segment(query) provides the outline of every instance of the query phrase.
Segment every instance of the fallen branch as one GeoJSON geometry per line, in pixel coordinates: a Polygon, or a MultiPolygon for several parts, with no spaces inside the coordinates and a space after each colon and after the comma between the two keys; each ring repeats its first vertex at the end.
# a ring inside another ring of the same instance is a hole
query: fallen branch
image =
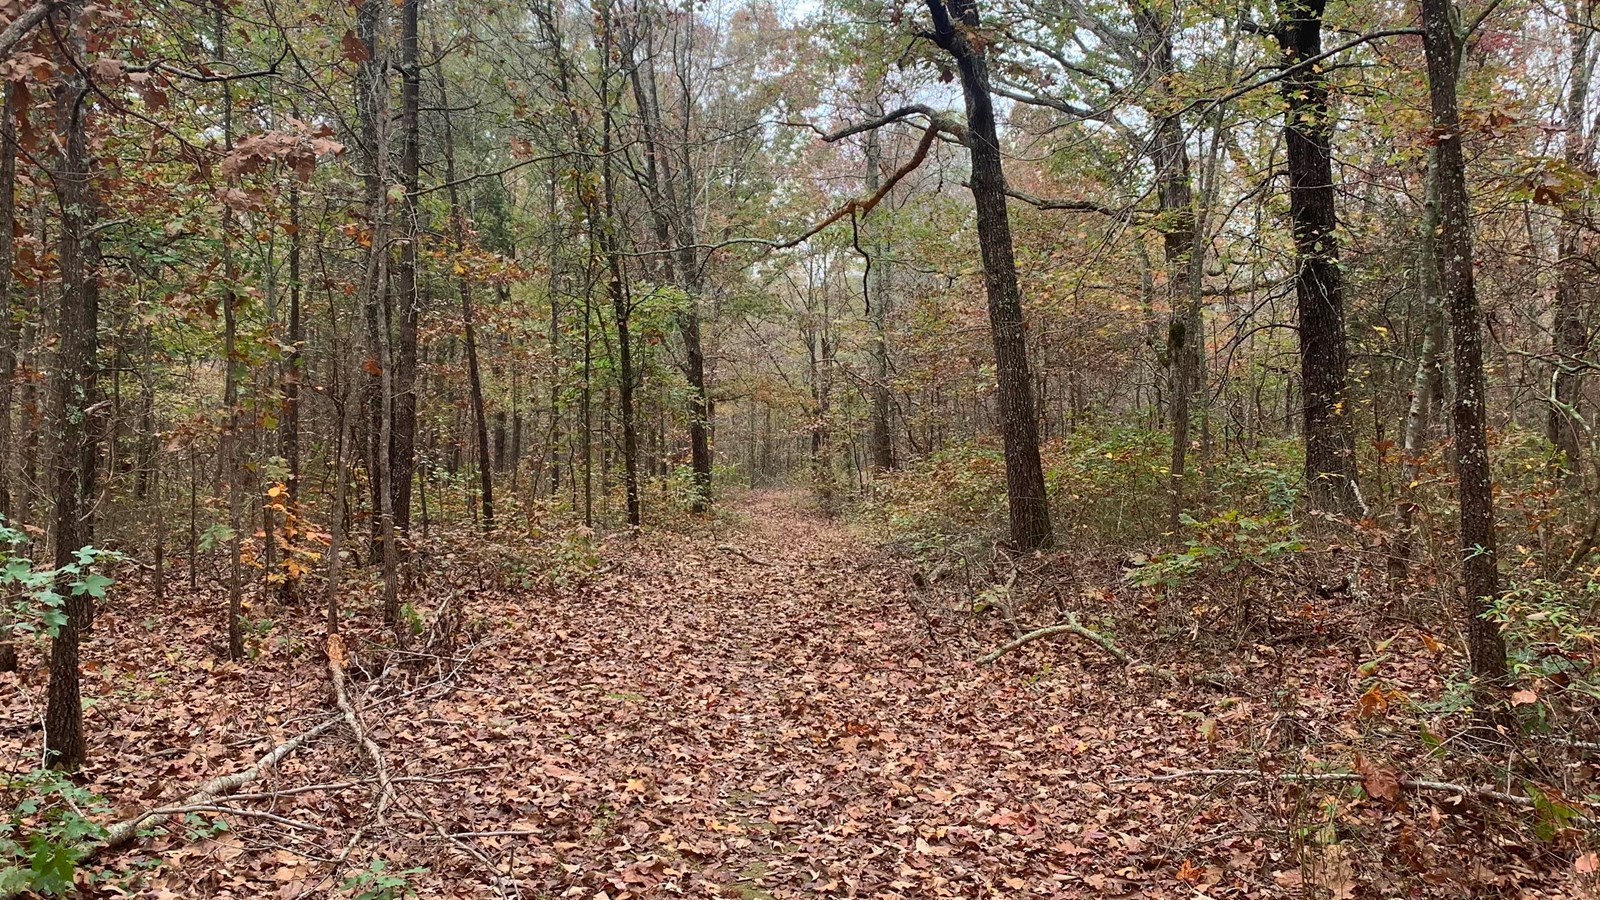
{"type": "Polygon", "coordinates": [[[379,788],[379,793],[375,808],[375,816],[379,824],[384,823],[387,812],[395,797],[395,790],[381,749],[368,733],[358,711],[349,698],[344,670],[346,651],[342,638],[337,631],[328,635],[327,644],[328,669],[336,701],[343,714],[343,719],[349,726],[357,743],[372,763],[379,788]]]}
{"type": "Polygon", "coordinates": [[[1108,637],[1081,625],[1073,612],[1067,610],[1064,623],[1047,626],[1030,631],[985,655],[978,660],[978,665],[989,665],[1008,653],[1041,639],[1061,634],[1071,634],[1089,641],[1099,646],[1125,666],[1134,666],[1132,658],[1108,637]]]}
{"type": "Polygon", "coordinates": [[[752,564],[764,567],[772,567],[774,564],[768,561],[755,557],[747,552],[731,545],[725,544],[717,544],[716,549],[739,557],[752,564]]]}
{"type": "Polygon", "coordinates": [[[149,819],[176,812],[194,810],[198,807],[207,807],[232,794],[239,788],[257,780],[309,740],[329,730],[342,721],[341,717],[334,717],[278,745],[259,758],[255,764],[245,770],[216,778],[202,784],[179,803],[146,811],[110,826],[102,840],[88,852],[90,856],[109,850],[114,850],[131,842],[137,835],[137,828],[149,819]]]}
{"type": "Polygon", "coordinates": [[[1065,612],[1065,622],[1032,630],[986,654],[977,661],[979,665],[989,665],[1008,653],[1041,639],[1061,634],[1072,634],[1098,646],[1128,669],[1133,674],[1154,676],[1170,683],[1188,683],[1220,688],[1226,687],[1232,680],[1227,673],[1186,676],[1165,668],[1136,660],[1107,636],[1082,625],[1071,610],[1065,612]]]}
{"type": "MultiPolygon", "coordinates": [[[[1232,777],[1271,780],[1288,783],[1365,783],[1366,777],[1359,773],[1340,772],[1320,773],[1273,773],[1250,769],[1198,769],[1171,772],[1155,775],[1117,779],[1108,783],[1115,785],[1146,783],[1159,783],[1207,777],[1232,777]]],[[[1400,787],[1417,791],[1438,791],[1462,797],[1472,797],[1527,809],[1537,808],[1533,798],[1490,789],[1424,779],[1395,779],[1400,787]]],[[[1573,822],[1587,826],[1594,822],[1589,818],[1581,815],[1573,818],[1573,822]]]]}

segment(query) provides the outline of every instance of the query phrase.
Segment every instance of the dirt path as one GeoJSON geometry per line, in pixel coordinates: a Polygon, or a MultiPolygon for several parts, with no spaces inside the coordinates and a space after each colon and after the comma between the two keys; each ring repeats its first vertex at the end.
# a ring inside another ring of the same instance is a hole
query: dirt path
{"type": "MultiPolygon", "coordinates": [[[[1075,672],[1027,685],[1013,673],[973,669],[968,651],[936,646],[909,604],[907,573],[863,546],[841,527],[815,519],[791,494],[748,497],[740,511],[750,522],[735,535],[707,541],[662,534],[638,541],[616,569],[581,591],[510,610],[511,639],[428,717],[457,724],[474,745],[504,755],[508,768],[466,798],[435,797],[453,831],[529,831],[473,839],[492,858],[514,855],[516,875],[553,896],[880,896],[1095,896],[1169,878],[1179,865],[1141,818],[1155,795],[1106,796],[1102,777],[1126,769],[1194,727],[1177,717],[1112,706],[1097,675],[1075,672]]],[[[397,745],[401,732],[388,737],[397,759],[422,757],[397,745]]]]}
{"type": "MultiPolygon", "coordinates": [[[[104,863],[137,897],[400,897],[382,882],[399,871],[418,897],[632,898],[1007,897],[1193,896],[1195,884],[1174,879],[1181,867],[1213,897],[1278,895],[1272,873],[1289,868],[1259,836],[1282,826],[1203,785],[1112,786],[1112,778],[1195,763],[1206,751],[1184,697],[1164,695],[1076,643],[1040,643],[983,670],[970,662],[997,633],[970,637],[966,612],[923,618],[906,568],[805,508],[801,494],[756,494],[734,500],[733,522],[701,536],[661,532],[609,542],[600,571],[569,587],[535,590],[491,588],[490,569],[442,559],[415,598],[428,614],[453,596],[468,635],[452,654],[388,653],[373,610],[352,608],[352,678],[400,794],[385,821],[376,821],[370,762],[338,728],[318,736],[232,806],[241,812],[162,819],[165,832],[104,863]]],[[[188,785],[243,768],[268,748],[326,718],[331,707],[315,605],[253,609],[252,659],[238,665],[216,661],[221,594],[150,599],[129,586],[126,601],[107,609],[85,665],[95,745],[86,783],[124,815],[184,796],[188,785]]],[[[10,692],[0,752],[16,770],[28,769],[43,682],[41,657],[10,692]]]]}

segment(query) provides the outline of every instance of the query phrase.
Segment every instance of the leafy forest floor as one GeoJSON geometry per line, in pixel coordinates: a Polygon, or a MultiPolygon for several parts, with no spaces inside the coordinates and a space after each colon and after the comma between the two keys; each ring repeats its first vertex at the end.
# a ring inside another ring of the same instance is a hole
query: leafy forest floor
{"type": "MultiPolygon", "coordinates": [[[[394,797],[386,800],[371,757],[343,726],[324,728],[259,780],[193,811],[146,821],[155,834],[93,860],[104,896],[187,897],[654,897],[1222,897],[1581,896],[1594,889],[1583,840],[1539,841],[1525,824],[1532,811],[1448,793],[1389,789],[1388,779],[1441,777],[1440,766],[1391,739],[1408,730],[1357,719],[1363,655],[1346,643],[1235,646],[1200,659],[1171,661],[1176,679],[1143,673],[1070,636],[1035,642],[983,667],[973,660],[1011,636],[996,618],[975,618],[961,590],[929,588],[911,564],[810,510],[799,493],[753,493],[721,520],[689,534],[660,532],[606,541],[592,570],[564,585],[512,589],[490,581],[471,557],[430,559],[409,649],[383,649],[379,631],[350,636],[349,691],[383,763],[394,797]],[[1275,776],[1148,778],[1193,769],[1289,769],[1361,769],[1364,782],[1287,782],[1275,776]],[[1209,658],[1210,685],[1185,676],[1209,658]]],[[[254,660],[218,662],[217,604],[178,593],[160,606],[134,588],[99,615],[85,668],[93,751],[86,787],[108,798],[107,820],[174,803],[207,778],[244,769],[273,746],[337,717],[313,604],[255,611],[254,660]]],[[[36,651],[6,683],[2,750],[12,771],[35,764],[44,679],[36,651]]],[[[1386,650],[1396,691],[1436,692],[1443,662],[1418,634],[1400,634],[1386,650]]],[[[1442,771],[1476,785],[1473,771],[1442,771]]]]}

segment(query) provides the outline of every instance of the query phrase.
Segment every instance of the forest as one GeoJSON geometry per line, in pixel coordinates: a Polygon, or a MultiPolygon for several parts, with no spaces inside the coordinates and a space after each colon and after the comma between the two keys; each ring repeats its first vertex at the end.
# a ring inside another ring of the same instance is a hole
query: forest
{"type": "Polygon", "coordinates": [[[938,898],[1580,898],[1600,896],[1600,7],[1596,0],[806,0],[0,0],[0,898],[938,898]]]}

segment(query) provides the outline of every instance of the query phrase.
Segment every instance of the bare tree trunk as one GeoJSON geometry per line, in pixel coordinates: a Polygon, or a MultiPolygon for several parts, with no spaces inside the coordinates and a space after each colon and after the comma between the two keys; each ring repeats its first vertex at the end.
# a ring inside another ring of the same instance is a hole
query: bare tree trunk
{"type": "MultiPolygon", "coordinates": [[[[1581,256],[1580,237],[1585,226],[1581,202],[1570,197],[1564,201],[1558,233],[1558,271],[1552,339],[1553,375],[1546,427],[1548,439],[1562,456],[1569,483],[1578,486],[1582,481],[1580,464],[1585,441],[1582,402],[1582,365],[1589,348],[1585,316],[1587,305],[1585,286],[1587,263],[1581,256]]],[[[1568,91],[1564,111],[1564,159],[1572,169],[1593,177],[1592,148],[1587,108],[1590,85],[1595,66],[1593,0],[1566,0],[1565,7],[1569,55],[1568,91]]]]}
{"type": "Polygon", "coordinates": [[[1436,152],[1429,151],[1418,244],[1419,300],[1425,320],[1421,345],[1413,378],[1403,436],[1400,485],[1397,491],[1395,541],[1389,555],[1389,573],[1391,581],[1399,581],[1407,576],[1413,548],[1417,507],[1412,486],[1418,477],[1423,446],[1434,406],[1433,395],[1440,379],[1444,338],[1444,313],[1438,250],[1439,208],[1436,152]]]}
{"type": "MultiPolygon", "coordinates": [[[[1197,228],[1185,134],[1180,111],[1175,110],[1155,120],[1151,150],[1156,176],[1158,203],[1162,213],[1162,234],[1170,311],[1166,343],[1170,421],[1172,443],[1169,470],[1168,530],[1177,532],[1185,503],[1185,486],[1192,400],[1199,386],[1203,347],[1202,317],[1199,292],[1193,289],[1197,228]]],[[[1150,69],[1149,76],[1160,99],[1159,108],[1174,107],[1171,83],[1175,70],[1170,24],[1146,5],[1135,8],[1135,23],[1150,69]]]]}
{"type": "MultiPolygon", "coordinates": [[[[222,209],[222,253],[224,276],[222,306],[224,317],[224,406],[226,421],[223,439],[222,463],[227,473],[230,529],[226,656],[231,660],[242,660],[245,654],[241,619],[243,599],[242,545],[244,540],[243,505],[244,473],[239,390],[240,369],[237,346],[237,291],[238,272],[233,252],[234,221],[231,207],[224,203],[222,209]]],[[[231,152],[233,144],[231,82],[222,83],[223,137],[225,150],[231,152]]],[[[216,11],[216,57],[220,62],[226,59],[227,26],[224,9],[219,6],[216,11]]]]}
{"type": "Polygon", "coordinates": [[[417,199],[420,180],[420,69],[418,33],[422,0],[403,0],[399,66],[402,77],[400,122],[401,136],[400,180],[405,192],[401,208],[400,259],[396,275],[399,319],[397,352],[395,360],[390,483],[396,533],[401,536],[409,535],[417,426],[418,395],[416,381],[418,362],[419,329],[423,303],[418,269],[419,243],[423,234],[417,199]]]}
{"type": "Polygon", "coordinates": [[[358,103],[372,171],[366,179],[370,242],[363,287],[368,349],[369,399],[373,380],[376,384],[376,407],[368,412],[376,433],[369,436],[370,473],[377,502],[375,523],[382,562],[384,622],[391,625],[398,621],[399,609],[397,582],[398,559],[391,464],[395,382],[387,304],[384,299],[388,281],[387,137],[388,121],[385,77],[387,51],[379,42],[384,4],[369,1],[357,9],[357,31],[366,51],[358,70],[358,103]]]}
{"type": "Polygon", "coordinates": [[[1461,46],[1454,0],[1422,0],[1424,43],[1437,154],[1440,225],[1438,252],[1442,284],[1451,321],[1456,389],[1453,407],[1460,511],[1460,541],[1464,612],[1471,668],[1489,698],[1489,689],[1503,685],[1507,675],[1506,649],[1497,624],[1485,617],[1500,590],[1492,493],[1492,474],[1486,439],[1485,376],[1482,354],[1480,313],[1475,287],[1471,225],[1457,93],[1461,46]]]}
{"type": "Polygon", "coordinates": [[[981,25],[977,0],[926,0],[934,23],[934,40],[953,57],[959,72],[966,104],[971,164],[970,188],[974,198],[998,382],[999,423],[1004,449],[1012,544],[1025,552],[1050,546],[1054,540],[1040,454],[1031,372],[1026,347],[1025,325],[1006,202],[1006,187],[989,81],[987,53],[977,33],[981,25]]]}

